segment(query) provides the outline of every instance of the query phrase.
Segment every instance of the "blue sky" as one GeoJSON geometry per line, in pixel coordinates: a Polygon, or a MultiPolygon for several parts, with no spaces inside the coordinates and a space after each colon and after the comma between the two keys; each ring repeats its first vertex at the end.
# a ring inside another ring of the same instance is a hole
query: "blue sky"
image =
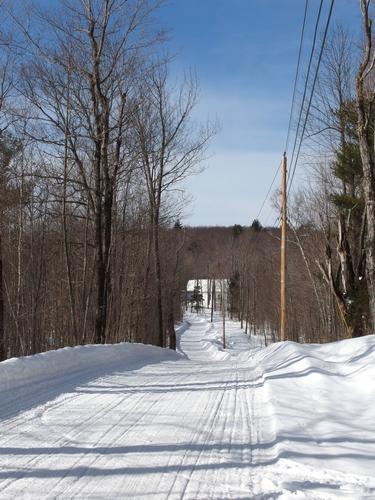
{"type": "MultiPolygon", "coordinates": [[[[301,0],[174,0],[165,5],[159,15],[160,21],[170,32],[169,49],[178,55],[174,65],[175,74],[192,67],[197,73],[200,85],[200,98],[195,115],[203,120],[210,118],[219,120],[221,129],[212,142],[204,172],[187,180],[184,185],[194,201],[187,207],[184,223],[191,225],[232,225],[236,223],[248,225],[256,216],[281,159],[285,142],[305,2],[301,0]]],[[[354,32],[358,32],[361,20],[358,0],[336,0],[332,22],[345,24],[354,32]]],[[[310,0],[307,39],[304,53],[307,58],[319,0],[310,0]]],[[[260,217],[263,224],[273,224],[275,217],[267,203],[260,217]]],[[[303,177],[306,173],[301,165],[296,176],[303,177]]],[[[325,0],[325,21],[329,1],[325,0]]]]}

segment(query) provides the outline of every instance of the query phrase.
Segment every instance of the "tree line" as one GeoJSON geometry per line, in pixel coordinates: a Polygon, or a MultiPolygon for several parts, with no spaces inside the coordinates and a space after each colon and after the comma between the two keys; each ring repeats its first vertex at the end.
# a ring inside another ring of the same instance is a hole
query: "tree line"
{"type": "Polygon", "coordinates": [[[0,8],[2,16],[0,55],[0,191],[1,195],[0,264],[0,360],[68,345],[125,341],[140,341],[173,348],[175,344],[174,322],[179,310],[179,295],[184,278],[179,263],[184,234],[172,225],[180,215],[183,204],[176,186],[185,177],[197,171],[213,131],[210,125],[193,123],[192,114],[197,98],[196,75],[189,73],[176,77],[171,74],[171,60],[165,45],[166,35],[158,25],[157,14],[163,3],[158,0],[59,0],[50,4],[2,2],[0,8]]]}
{"type": "MultiPolygon", "coordinates": [[[[162,0],[59,0],[41,8],[39,3],[0,2],[0,62],[0,360],[68,345],[125,341],[140,342],[176,348],[175,322],[182,317],[182,295],[189,278],[229,279],[228,314],[239,319],[246,333],[261,332],[278,341],[279,321],[279,234],[276,228],[263,228],[258,220],[248,227],[235,225],[231,228],[184,228],[178,221],[182,216],[184,202],[178,182],[198,171],[214,128],[208,124],[195,124],[192,114],[198,97],[196,75],[188,72],[176,80],[157,17],[162,0]]],[[[374,56],[370,0],[359,0],[363,19],[362,46],[338,25],[332,32],[325,51],[305,136],[305,165],[309,172],[309,183],[290,195],[288,217],[288,266],[287,337],[294,341],[321,342],[362,335],[375,332],[375,247],[374,56]]]]}
{"type": "MultiPolygon", "coordinates": [[[[324,51],[311,108],[305,104],[301,111],[308,116],[306,130],[296,132],[304,144],[304,168],[309,180],[297,189],[288,189],[288,243],[287,272],[288,320],[287,337],[292,340],[309,341],[327,341],[375,333],[375,145],[374,141],[375,123],[375,57],[372,20],[374,4],[371,0],[358,0],[362,21],[361,39],[357,40],[355,36],[339,25],[332,30],[324,51]]],[[[260,252],[267,248],[267,256],[260,260],[255,241],[245,243],[251,256],[239,258],[238,264],[233,266],[230,274],[235,303],[241,319],[251,307],[251,288],[260,299],[261,306],[270,305],[266,310],[267,323],[273,325],[274,338],[278,339],[278,323],[279,307],[277,282],[279,278],[277,263],[270,257],[272,251],[269,243],[261,247],[260,252]],[[251,286],[251,279],[259,283],[257,272],[249,270],[246,258],[252,263],[262,261],[261,286],[251,286]],[[265,285],[268,291],[264,299],[262,289],[265,285]]],[[[275,230],[269,229],[264,233],[276,238],[275,230]]],[[[279,209],[279,193],[275,193],[275,206],[279,209]]],[[[260,324],[256,327],[266,329],[265,325],[260,324]]]]}
{"type": "MultiPolygon", "coordinates": [[[[307,126],[301,131],[296,123],[297,136],[304,144],[304,168],[309,180],[297,189],[288,189],[287,323],[287,338],[291,340],[321,342],[362,336],[375,333],[375,121],[375,54],[373,42],[373,26],[374,2],[370,0],[359,0],[362,27],[360,40],[338,24],[331,32],[323,54],[311,109],[302,99],[301,112],[307,116],[307,126]]],[[[230,265],[225,272],[230,276],[231,312],[257,330],[271,332],[273,341],[278,339],[279,298],[278,293],[279,274],[277,250],[269,240],[278,238],[277,231],[271,228],[262,231],[262,236],[254,236],[255,227],[241,231],[241,226],[233,226],[233,235],[226,240],[230,242],[230,265]]],[[[274,199],[277,210],[279,205],[277,192],[274,199]]]]}
{"type": "MultiPolygon", "coordinates": [[[[291,340],[321,342],[361,336],[375,332],[375,88],[375,57],[372,20],[374,4],[371,0],[359,0],[362,25],[360,41],[338,24],[331,32],[324,51],[311,108],[305,104],[301,111],[308,116],[306,130],[300,132],[296,123],[297,134],[303,134],[304,152],[304,168],[309,180],[297,189],[288,189],[287,320],[287,338],[291,340]]],[[[259,222],[255,221],[251,229],[236,225],[231,228],[208,228],[195,231],[195,242],[192,251],[197,253],[202,236],[206,241],[202,249],[210,247],[210,241],[222,240],[219,252],[211,249],[200,278],[229,277],[230,311],[249,329],[270,333],[273,340],[277,340],[279,333],[279,233],[273,228],[262,229],[259,222]],[[211,237],[204,235],[205,230],[211,237]]],[[[279,191],[274,196],[275,207],[279,209],[279,191]]]]}
{"type": "MultiPolygon", "coordinates": [[[[272,227],[262,227],[259,221],[255,221],[249,226],[235,225],[231,227],[205,227],[185,228],[185,236],[186,242],[182,253],[183,267],[187,276],[194,276],[198,279],[208,280],[208,299],[214,310],[222,310],[221,298],[216,304],[209,298],[221,293],[216,283],[224,279],[227,284],[226,314],[233,319],[237,319],[247,335],[263,335],[267,342],[279,341],[280,273],[280,229],[272,227]]],[[[338,313],[325,282],[319,274],[319,269],[312,277],[307,262],[315,256],[315,247],[300,249],[299,242],[311,228],[301,227],[295,232],[289,225],[288,230],[287,331],[287,339],[299,342],[325,342],[345,338],[338,313]]],[[[312,233],[310,237],[320,244],[324,243],[324,236],[319,232],[312,233]]]]}

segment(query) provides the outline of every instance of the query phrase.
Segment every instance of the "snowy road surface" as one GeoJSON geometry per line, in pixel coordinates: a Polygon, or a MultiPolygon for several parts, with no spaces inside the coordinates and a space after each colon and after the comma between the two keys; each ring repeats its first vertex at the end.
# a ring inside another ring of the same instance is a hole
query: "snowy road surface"
{"type": "Polygon", "coordinates": [[[102,346],[68,349],[22,360],[10,360],[0,364],[1,399],[0,414],[0,498],[19,499],[63,498],[216,499],[375,499],[375,336],[323,346],[301,346],[291,343],[275,344],[267,348],[254,347],[234,322],[228,324],[228,353],[220,348],[220,322],[210,325],[204,318],[190,315],[190,325],[180,337],[183,356],[146,346],[102,346]],[[62,372],[58,365],[63,360],[68,368],[62,372]]]}

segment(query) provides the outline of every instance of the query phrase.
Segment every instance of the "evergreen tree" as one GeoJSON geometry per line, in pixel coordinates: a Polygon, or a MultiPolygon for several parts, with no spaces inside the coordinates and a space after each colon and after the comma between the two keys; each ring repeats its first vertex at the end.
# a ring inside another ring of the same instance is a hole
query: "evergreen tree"
{"type": "Polygon", "coordinates": [[[193,308],[197,313],[202,309],[203,305],[203,295],[201,290],[201,286],[197,283],[194,288],[192,296],[190,300],[191,302],[191,309],[193,312],[193,308]]]}
{"type": "Polygon", "coordinates": [[[339,313],[348,337],[354,337],[361,336],[366,330],[366,319],[368,315],[368,294],[365,276],[365,252],[364,248],[365,234],[364,218],[365,214],[365,205],[361,186],[362,182],[362,166],[356,129],[356,116],[353,112],[353,102],[347,102],[337,112],[343,125],[342,138],[336,153],[336,158],[331,167],[334,177],[339,181],[334,191],[330,194],[329,198],[335,209],[337,229],[336,238],[336,256],[328,241],[326,251],[326,266],[323,270],[326,278],[336,299],[339,313]]]}
{"type": "Polygon", "coordinates": [[[251,229],[257,232],[261,231],[263,228],[263,227],[258,219],[254,219],[251,225],[251,229]]]}
{"type": "Polygon", "coordinates": [[[174,229],[180,230],[183,229],[183,226],[180,220],[181,219],[177,219],[174,225],[174,229]]]}

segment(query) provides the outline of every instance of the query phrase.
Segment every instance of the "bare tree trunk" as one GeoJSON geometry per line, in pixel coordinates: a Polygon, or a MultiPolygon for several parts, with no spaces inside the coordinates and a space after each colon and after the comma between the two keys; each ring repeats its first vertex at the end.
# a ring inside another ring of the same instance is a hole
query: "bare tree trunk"
{"type": "Polygon", "coordinates": [[[366,274],[369,298],[369,307],[373,334],[375,331],[375,163],[373,145],[374,138],[372,130],[374,126],[373,119],[375,93],[372,89],[366,96],[366,87],[367,77],[373,72],[374,62],[374,56],[372,46],[372,21],[369,16],[370,1],[366,0],[360,0],[364,25],[365,41],[366,43],[363,55],[363,59],[358,70],[356,80],[357,102],[358,128],[357,127],[363,174],[363,190],[366,207],[367,224],[366,243],[366,274]]]}
{"type": "Polygon", "coordinates": [[[96,343],[105,343],[106,337],[108,297],[110,286],[110,252],[112,229],[113,184],[110,176],[108,158],[109,134],[109,118],[110,114],[108,97],[103,92],[103,78],[101,74],[102,52],[110,15],[110,6],[108,0],[104,4],[104,14],[98,35],[98,22],[93,11],[94,4],[90,1],[87,5],[88,34],[91,46],[92,70],[90,77],[90,90],[92,107],[95,123],[95,129],[94,142],[95,146],[93,163],[95,180],[95,229],[96,261],[96,278],[97,292],[95,328],[96,343]]]}
{"type": "Polygon", "coordinates": [[[256,311],[257,313],[256,293],[256,285],[257,287],[256,279],[257,278],[253,277],[253,301],[252,310],[253,308],[252,315],[252,324],[250,330],[250,334],[252,331],[255,335],[257,332],[257,316],[256,311]]]}
{"type": "Polygon", "coordinates": [[[243,329],[244,317],[244,290],[242,280],[242,274],[241,272],[240,291],[240,304],[239,309],[240,321],[241,329],[243,329]]]}
{"type": "MultiPolygon", "coordinates": [[[[145,310],[147,306],[147,304],[149,293],[150,283],[151,261],[151,255],[153,243],[153,239],[152,220],[151,221],[151,228],[148,229],[147,243],[146,256],[146,262],[145,269],[143,290],[142,299],[142,309],[145,310]]],[[[144,319],[143,317],[145,337],[143,340],[147,343],[148,342],[152,343],[151,332],[151,327],[149,323],[150,317],[146,314],[144,319]]]]}
{"type": "Polygon", "coordinates": [[[309,262],[306,255],[302,242],[294,225],[290,225],[296,238],[297,242],[299,248],[304,262],[313,288],[317,304],[319,309],[321,320],[323,325],[326,326],[325,318],[323,309],[318,291],[316,285],[310,266],[309,262]]]}
{"type": "Polygon", "coordinates": [[[157,316],[158,338],[158,345],[161,347],[165,347],[164,322],[163,315],[162,292],[161,264],[160,260],[159,236],[159,225],[158,214],[154,217],[153,228],[154,249],[155,269],[156,290],[157,296],[157,316]]]}
{"type": "Polygon", "coordinates": [[[83,317],[80,322],[82,328],[82,332],[81,341],[84,345],[86,341],[86,330],[87,320],[88,308],[92,287],[92,278],[90,281],[89,291],[87,293],[87,280],[88,258],[88,241],[89,225],[90,205],[87,201],[86,215],[84,237],[83,263],[82,276],[81,306],[83,310],[83,317]]]}
{"type": "Polygon", "coordinates": [[[68,76],[67,101],[66,124],[64,143],[64,167],[63,190],[63,211],[62,215],[63,233],[63,238],[65,262],[66,272],[68,284],[69,302],[70,315],[72,338],[73,343],[76,344],[78,340],[75,310],[75,299],[73,285],[71,263],[69,248],[67,218],[67,203],[66,196],[67,198],[68,154],[68,131],[69,111],[70,99],[69,101],[70,83],[70,73],[68,76]]]}
{"type": "MultiPolygon", "coordinates": [[[[37,282],[33,288],[32,320],[31,354],[34,354],[40,351],[42,347],[41,326],[37,319],[38,311],[40,304],[40,297],[42,289],[43,283],[43,278],[45,263],[44,261],[45,257],[45,248],[46,226],[46,213],[42,216],[44,217],[42,225],[41,246],[39,252],[39,263],[36,278],[37,282]]],[[[33,266],[34,274],[36,267],[33,266]]]]}
{"type": "Polygon", "coordinates": [[[346,333],[346,338],[353,338],[353,328],[350,322],[349,314],[347,305],[344,297],[341,291],[337,282],[338,280],[337,276],[333,276],[332,261],[332,252],[330,247],[327,243],[326,252],[326,266],[318,262],[317,263],[327,283],[330,287],[332,293],[335,298],[338,309],[339,315],[346,333]]]}
{"type": "Polygon", "coordinates": [[[182,240],[180,244],[176,250],[176,255],[174,268],[172,274],[172,285],[169,291],[170,300],[169,307],[168,325],[169,343],[169,348],[175,350],[176,350],[177,346],[177,342],[176,333],[174,325],[174,312],[175,298],[178,297],[179,303],[181,299],[178,275],[178,271],[180,258],[180,254],[184,246],[185,242],[185,232],[183,232],[182,240]]]}
{"type": "MultiPolygon", "coordinates": [[[[248,282],[247,287],[246,306],[245,328],[245,334],[247,334],[248,333],[250,316],[250,287],[248,282]]],[[[250,329],[250,333],[251,335],[251,331],[250,329]]]]}
{"type": "Polygon", "coordinates": [[[6,343],[4,323],[4,293],[3,266],[2,243],[2,235],[0,229],[0,361],[5,360],[7,356],[6,349],[6,343]]]}
{"type": "Polygon", "coordinates": [[[105,314],[104,307],[105,299],[104,301],[105,279],[105,267],[103,261],[102,250],[101,245],[102,241],[101,236],[101,222],[97,221],[96,228],[96,241],[95,239],[96,247],[95,269],[96,281],[96,299],[95,322],[95,339],[96,343],[105,343],[105,314]]]}
{"type": "Polygon", "coordinates": [[[24,187],[24,167],[23,163],[24,159],[22,157],[22,164],[21,181],[19,195],[19,202],[18,206],[19,214],[18,219],[19,226],[18,230],[17,253],[17,302],[16,306],[15,317],[16,333],[21,350],[21,355],[26,355],[23,335],[21,334],[20,327],[20,320],[22,308],[22,295],[21,291],[22,287],[22,253],[23,247],[22,243],[23,237],[23,210],[22,203],[23,205],[24,187]]]}

